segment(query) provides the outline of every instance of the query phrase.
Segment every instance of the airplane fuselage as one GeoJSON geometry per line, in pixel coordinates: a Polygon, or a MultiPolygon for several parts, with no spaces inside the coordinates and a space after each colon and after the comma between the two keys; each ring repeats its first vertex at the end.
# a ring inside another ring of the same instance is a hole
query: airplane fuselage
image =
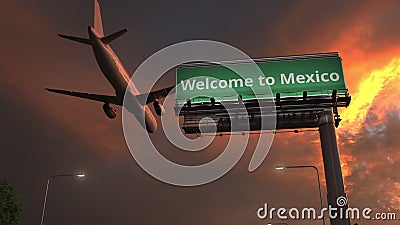
{"type": "Polygon", "coordinates": [[[150,133],[154,133],[157,127],[157,123],[155,118],[148,105],[142,106],[135,96],[140,94],[134,84],[130,81],[130,77],[125,68],[121,62],[118,57],[109,45],[102,42],[101,37],[96,31],[96,30],[89,26],[88,31],[94,54],[97,62],[101,70],[107,79],[115,90],[117,96],[122,98],[127,97],[130,99],[125,102],[130,104],[123,106],[129,111],[134,114],[143,127],[150,133]],[[144,117],[144,123],[142,122],[144,117]]]}

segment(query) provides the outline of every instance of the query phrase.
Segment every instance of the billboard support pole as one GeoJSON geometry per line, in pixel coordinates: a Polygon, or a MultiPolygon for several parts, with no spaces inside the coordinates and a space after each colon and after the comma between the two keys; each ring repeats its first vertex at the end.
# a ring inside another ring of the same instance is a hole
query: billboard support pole
{"type": "MultiPolygon", "coordinates": [[[[337,143],[334,123],[332,111],[323,111],[318,114],[318,122],[321,146],[324,165],[325,174],[327,191],[327,197],[328,203],[332,208],[336,208],[337,218],[334,219],[330,218],[331,225],[350,225],[350,221],[349,218],[346,218],[346,211],[348,207],[347,202],[346,194],[344,188],[340,160],[337,143]],[[339,206],[337,198],[344,197],[346,198],[345,204],[343,206],[339,206]]],[[[333,216],[336,211],[332,211],[333,216]]]]}

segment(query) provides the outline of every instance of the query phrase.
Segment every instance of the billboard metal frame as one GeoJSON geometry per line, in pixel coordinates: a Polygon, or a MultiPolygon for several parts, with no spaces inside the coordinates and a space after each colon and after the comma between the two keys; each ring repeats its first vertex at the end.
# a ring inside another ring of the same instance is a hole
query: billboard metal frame
{"type": "MultiPolygon", "coordinates": [[[[275,93],[273,97],[257,99],[242,99],[242,96],[236,96],[237,100],[233,100],[231,95],[229,100],[223,100],[223,95],[221,101],[216,101],[212,98],[207,98],[210,100],[198,102],[189,100],[182,104],[177,103],[175,108],[176,114],[184,117],[182,128],[186,134],[196,134],[200,133],[199,123],[202,118],[209,117],[215,121],[209,127],[217,125],[217,132],[231,132],[230,120],[235,117],[234,113],[229,114],[221,102],[229,104],[230,108],[234,112],[235,108],[245,106],[249,117],[250,131],[260,130],[259,118],[260,114],[259,102],[266,102],[260,105],[275,105],[275,110],[264,110],[273,113],[263,116],[275,116],[276,120],[276,130],[285,129],[310,128],[318,128],[318,113],[328,110],[333,109],[336,128],[341,120],[337,108],[349,106],[351,99],[347,89],[341,89],[337,90],[323,90],[307,91],[300,93],[296,92],[289,97],[280,97],[283,96],[288,96],[284,93],[275,93]],[[325,93],[316,95],[314,93],[325,93]]],[[[255,59],[251,62],[269,62],[310,59],[325,58],[340,58],[337,52],[328,53],[312,54],[289,56],[284,56],[255,59]]],[[[229,61],[214,63],[199,62],[181,65],[179,68],[186,67],[197,67],[213,65],[219,65],[222,63],[225,65],[243,63],[251,63],[247,60],[237,60],[235,61],[229,61]]],[[[208,130],[202,129],[203,132],[208,130]]]]}

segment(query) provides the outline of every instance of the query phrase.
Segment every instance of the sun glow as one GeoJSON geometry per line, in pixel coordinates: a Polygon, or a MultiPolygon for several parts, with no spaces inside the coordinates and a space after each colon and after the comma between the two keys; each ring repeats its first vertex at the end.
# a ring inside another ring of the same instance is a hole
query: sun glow
{"type": "MultiPolygon", "coordinates": [[[[395,111],[400,112],[400,57],[393,57],[385,63],[368,61],[370,62],[365,64],[383,65],[374,69],[366,67],[364,70],[362,78],[357,78],[356,86],[353,84],[350,94],[352,98],[350,105],[347,109],[343,109],[340,113],[343,120],[340,125],[338,131],[338,136],[341,136],[338,140],[339,148],[345,150],[341,155],[343,178],[344,176],[347,191],[355,195],[362,189],[354,183],[354,179],[347,179],[353,176],[353,170],[357,167],[361,167],[366,169],[362,173],[358,172],[357,176],[368,175],[370,169],[376,167],[378,169],[383,165],[377,165],[378,162],[369,160],[366,162],[359,161],[368,157],[364,155],[362,157],[356,152],[352,152],[352,149],[357,148],[356,145],[363,141],[360,137],[363,127],[368,128],[362,132],[370,132],[372,136],[376,135],[384,122],[387,121],[387,113],[395,111]]],[[[381,197],[383,202],[379,204],[383,207],[390,206],[391,209],[400,209],[400,197],[397,198],[400,188],[398,181],[388,179],[386,185],[388,188],[377,186],[383,194],[381,197]]],[[[398,154],[388,148],[376,149],[388,155],[386,159],[393,167],[392,159],[398,159],[398,154]]],[[[357,66],[359,72],[362,71],[359,66],[364,63],[358,62],[352,66],[357,66]]],[[[352,82],[356,79],[354,77],[350,77],[352,82]]],[[[354,75],[354,68],[350,67],[352,69],[354,75]]],[[[361,177],[360,179],[366,179],[361,177]]]]}
{"type": "Polygon", "coordinates": [[[350,106],[346,109],[341,112],[341,116],[343,119],[339,128],[339,132],[343,131],[350,132],[354,134],[359,131],[363,123],[375,97],[379,95],[385,86],[385,84],[389,83],[400,77],[400,56],[391,60],[387,65],[380,69],[375,70],[365,75],[363,80],[359,84],[355,93],[351,93],[352,99],[350,106]]]}

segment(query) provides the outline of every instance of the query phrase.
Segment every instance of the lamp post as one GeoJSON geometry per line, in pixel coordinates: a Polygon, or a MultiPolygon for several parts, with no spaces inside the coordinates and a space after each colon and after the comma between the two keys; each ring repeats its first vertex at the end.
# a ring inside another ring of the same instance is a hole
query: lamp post
{"type": "Polygon", "coordinates": [[[76,177],[81,178],[85,177],[85,174],[81,173],[77,174],[65,174],[53,175],[48,177],[47,182],[46,188],[44,201],[42,213],[41,219],[41,223],[39,224],[43,225],[45,211],[47,199],[48,192],[50,181],[51,178],[64,177],[76,177]]]}
{"type": "MultiPolygon", "coordinates": [[[[299,166],[276,166],[276,170],[293,169],[310,168],[314,169],[316,173],[318,180],[318,186],[320,202],[321,212],[323,208],[322,194],[321,191],[320,178],[319,171],[317,167],[312,165],[301,165],[299,166]]],[[[324,225],[325,225],[324,216],[324,214],[322,214],[322,221],[324,225]]]]}

